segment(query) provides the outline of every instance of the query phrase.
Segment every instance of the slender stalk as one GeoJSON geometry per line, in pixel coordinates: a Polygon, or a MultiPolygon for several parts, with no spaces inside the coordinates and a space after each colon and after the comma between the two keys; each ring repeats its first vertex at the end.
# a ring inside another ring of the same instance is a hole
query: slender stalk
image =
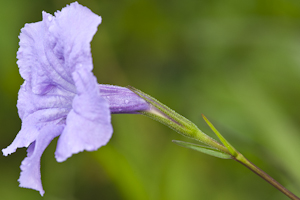
{"type": "Polygon", "coordinates": [[[234,159],[248,168],[255,173],[268,182],[273,186],[291,199],[294,200],[300,200],[300,198],[284,187],[269,175],[262,170],[247,159],[241,154],[239,152],[238,156],[233,158],[234,159]]]}
{"type": "Polygon", "coordinates": [[[202,131],[198,129],[196,132],[195,130],[196,134],[192,135],[195,137],[191,138],[199,141],[210,146],[220,150],[230,155],[231,155],[231,154],[227,148],[223,145],[218,142],[212,138],[203,133],[202,131]]]}
{"type": "Polygon", "coordinates": [[[193,139],[203,143],[220,151],[222,155],[221,157],[214,153],[207,153],[208,148],[204,148],[196,144],[189,143],[178,141],[176,143],[182,146],[196,150],[211,155],[221,158],[225,158],[224,155],[228,155],[232,157],[225,156],[227,158],[231,158],[239,162],[261,177],[291,199],[294,200],[300,200],[300,198],[288,190],[266,173],[248,160],[231,145],[219,132],[203,114],[204,119],[223,144],[221,144],[201,131],[196,125],[187,119],[168,107],[149,95],[135,88],[128,86],[128,88],[146,101],[151,105],[149,110],[140,111],[140,113],[153,119],[167,126],[181,134],[185,136],[193,139]]]}

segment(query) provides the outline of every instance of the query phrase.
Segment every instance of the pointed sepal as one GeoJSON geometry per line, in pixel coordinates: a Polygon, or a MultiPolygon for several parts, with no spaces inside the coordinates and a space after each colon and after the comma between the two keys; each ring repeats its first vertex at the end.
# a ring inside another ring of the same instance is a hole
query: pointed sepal
{"type": "Polygon", "coordinates": [[[200,145],[186,142],[182,141],[175,140],[171,141],[178,145],[184,147],[188,148],[201,152],[205,154],[219,158],[226,159],[232,159],[232,156],[228,154],[217,149],[211,147],[205,146],[200,145]]]}
{"type": "Polygon", "coordinates": [[[205,121],[211,129],[217,136],[227,149],[228,149],[232,156],[236,157],[237,156],[239,152],[223,137],[220,133],[207,118],[202,114],[202,116],[205,121]]]}

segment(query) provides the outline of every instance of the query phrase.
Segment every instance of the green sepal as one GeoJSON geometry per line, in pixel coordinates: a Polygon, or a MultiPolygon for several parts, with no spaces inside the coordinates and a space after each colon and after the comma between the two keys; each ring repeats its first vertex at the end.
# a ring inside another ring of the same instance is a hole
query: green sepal
{"type": "Polygon", "coordinates": [[[128,90],[129,89],[150,104],[150,109],[144,110],[138,112],[157,121],[167,126],[176,131],[184,136],[188,137],[220,150],[221,151],[230,154],[229,150],[224,146],[213,139],[204,133],[193,123],[189,120],[168,107],[149,95],[131,86],[127,86],[128,90]]]}
{"type": "Polygon", "coordinates": [[[232,156],[217,149],[211,147],[205,146],[200,145],[186,142],[182,141],[174,140],[171,142],[173,142],[178,145],[184,147],[188,148],[201,152],[205,154],[219,158],[226,159],[232,159],[232,156]]]}
{"type": "MultiPolygon", "coordinates": [[[[149,95],[131,86],[127,86],[128,90],[129,89],[139,96],[151,105],[151,107],[149,110],[141,111],[139,112],[142,114],[160,122],[161,123],[166,125],[181,134],[187,137],[189,137],[195,139],[196,135],[200,133],[198,127],[193,123],[189,120],[184,117],[160,102],[156,99],[149,95]]],[[[206,135],[203,133],[199,134],[199,138],[204,137],[205,139],[206,135]]]]}
{"type": "Polygon", "coordinates": [[[205,121],[211,129],[217,136],[227,149],[228,149],[232,156],[236,157],[237,156],[239,152],[223,137],[220,133],[212,124],[202,113],[202,116],[205,121]]]}

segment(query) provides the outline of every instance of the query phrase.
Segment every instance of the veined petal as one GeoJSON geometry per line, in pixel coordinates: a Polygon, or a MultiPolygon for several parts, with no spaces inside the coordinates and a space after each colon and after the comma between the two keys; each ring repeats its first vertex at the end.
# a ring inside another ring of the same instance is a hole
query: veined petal
{"type": "Polygon", "coordinates": [[[56,58],[57,58],[63,55],[65,67],[62,69],[67,70],[68,74],[72,73],[79,64],[83,67],[91,71],[93,67],[92,63],[92,59],[90,51],[90,43],[93,37],[97,30],[98,25],[101,23],[101,17],[93,13],[87,8],[78,4],[79,3],[75,2],[64,8],[62,10],[55,13],[56,24],[50,25],[49,30],[56,40],[54,43],[50,43],[51,45],[55,45],[53,52],[56,58]]]}
{"type": "Polygon", "coordinates": [[[39,191],[42,196],[43,196],[44,192],[41,181],[40,164],[40,160],[43,153],[46,148],[54,138],[58,136],[61,132],[63,128],[63,125],[59,126],[55,126],[55,129],[51,126],[47,126],[42,128],[35,142],[31,144],[27,150],[27,157],[22,161],[20,178],[19,179],[20,187],[30,188],[39,191]]]}
{"type": "Polygon", "coordinates": [[[3,154],[6,156],[10,154],[15,152],[17,148],[28,147],[32,142],[36,141],[44,127],[48,127],[48,129],[52,129],[55,130],[63,125],[64,125],[64,121],[63,123],[60,118],[45,122],[39,120],[39,115],[41,114],[37,112],[31,115],[30,115],[23,120],[21,129],[12,143],[6,148],[2,150],[3,154]]]}
{"type": "Polygon", "coordinates": [[[71,109],[71,104],[74,94],[68,94],[70,93],[60,94],[57,90],[55,95],[48,94],[50,95],[38,95],[33,93],[30,89],[30,83],[25,83],[21,87],[19,93],[19,97],[17,105],[19,113],[19,115],[22,120],[22,125],[21,129],[12,143],[6,148],[2,150],[3,154],[6,156],[16,151],[17,148],[27,147],[36,140],[39,134],[41,129],[46,126],[51,126],[54,130],[56,126],[60,126],[61,124],[65,124],[65,119],[67,115],[71,109]]]}
{"type": "Polygon", "coordinates": [[[4,155],[15,152],[17,148],[28,147],[28,153],[21,166],[20,186],[39,190],[42,196],[44,192],[41,183],[40,166],[40,159],[45,149],[54,137],[61,135],[58,141],[56,152],[57,161],[63,161],[75,153],[85,150],[95,150],[107,143],[112,135],[112,127],[110,121],[109,103],[101,95],[96,80],[91,71],[93,67],[90,49],[90,43],[97,30],[97,26],[101,23],[101,18],[85,7],[75,2],[52,15],[43,12],[43,21],[24,25],[20,34],[20,47],[17,54],[19,70],[24,82],[20,89],[17,104],[19,115],[22,121],[22,128],[12,143],[7,148],[2,150],[4,155]]]}
{"type": "Polygon", "coordinates": [[[76,93],[76,89],[74,86],[74,82],[72,79],[72,74],[78,66],[85,68],[91,71],[93,67],[92,63],[92,59],[90,51],[90,43],[94,34],[96,33],[97,27],[101,22],[101,17],[100,17],[93,13],[87,8],[75,2],[64,8],[62,10],[55,13],[55,17],[47,13],[43,12],[43,21],[35,23],[27,24],[25,26],[21,31],[20,37],[20,47],[17,54],[19,68],[21,76],[27,81],[31,82],[32,90],[34,94],[45,94],[54,87],[57,87],[71,92],[76,93]]]}
{"type": "Polygon", "coordinates": [[[26,147],[30,144],[35,141],[39,134],[39,130],[44,126],[51,125],[55,130],[55,126],[64,123],[66,118],[72,107],[72,102],[77,91],[72,75],[75,71],[83,68],[89,71],[92,69],[92,59],[90,51],[90,42],[102,18],[93,13],[87,8],[75,2],[64,8],[59,12],[55,13],[55,17],[47,13],[43,12],[43,21],[35,23],[28,24],[21,30],[20,39],[20,47],[17,54],[19,68],[21,76],[25,79],[24,84],[20,87],[18,102],[17,104],[19,115],[22,120],[22,127],[12,144],[3,150],[4,156],[14,152],[17,148],[26,147]]]}
{"type": "MultiPolygon", "coordinates": [[[[54,87],[44,95],[34,94],[31,89],[31,83],[26,81],[25,81],[21,87],[19,91],[18,100],[17,106],[20,118],[23,120],[29,115],[33,114],[35,112],[40,112],[44,109],[44,115],[40,115],[40,117],[43,121],[52,120],[46,118],[52,118],[47,114],[53,112],[51,113],[55,114],[55,110],[58,111],[58,109],[65,110],[66,112],[70,111],[73,98],[74,98],[75,94],[60,89],[56,87],[54,87]]],[[[66,114],[60,116],[65,118],[66,114]]],[[[60,112],[57,112],[57,115],[60,115],[60,112]]]]}
{"type": "Polygon", "coordinates": [[[66,126],[58,141],[55,156],[57,161],[61,162],[65,160],[73,154],[84,150],[91,151],[96,150],[107,143],[111,137],[112,133],[111,119],[110,114],[109,106],[105,99],[101,97],[97,84],[96,79],[93,74],[85,69],[81,69],[73,73],[73,77],[77,90],[77,94],[73,100],[72,109],[68,115],[66,121],[66,126]]]}

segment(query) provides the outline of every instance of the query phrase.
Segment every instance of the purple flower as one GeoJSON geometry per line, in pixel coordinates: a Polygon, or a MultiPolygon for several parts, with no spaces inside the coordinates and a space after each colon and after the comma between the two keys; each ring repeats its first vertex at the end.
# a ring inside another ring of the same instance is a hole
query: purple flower
{"type": "Polygon", "coordinates": [[[111,113],[136,113],[141,110],[148,110],[149,104],[128,89],[115,86],[97,84],[97,80],[91,71],[93,67],[90,46],[92,38],[101,22],[101,18],[76,2],[51,15],[43,11],[43,21],[24,25],[20,35],[20,47],[17,54],[19,70],[21,75],[25,81],[21,87],[17,104],[19,115],[22,121],[22,128],[12,143],[7,148],[2,150],[5,156],[15,152],[17,148],[27,147],[27,157],[23,160],[21,165],[20,186],[37,190],[43,195],[44,191],[41,183],[40,166],[40,159],[45,149],[54,138],[59,136],[55,154],[56,160],[61,163],[74,154],[84,150],[91,151],[96,150],[107,143],[111,137],[113,131],[111,123],[111,113]]]}

